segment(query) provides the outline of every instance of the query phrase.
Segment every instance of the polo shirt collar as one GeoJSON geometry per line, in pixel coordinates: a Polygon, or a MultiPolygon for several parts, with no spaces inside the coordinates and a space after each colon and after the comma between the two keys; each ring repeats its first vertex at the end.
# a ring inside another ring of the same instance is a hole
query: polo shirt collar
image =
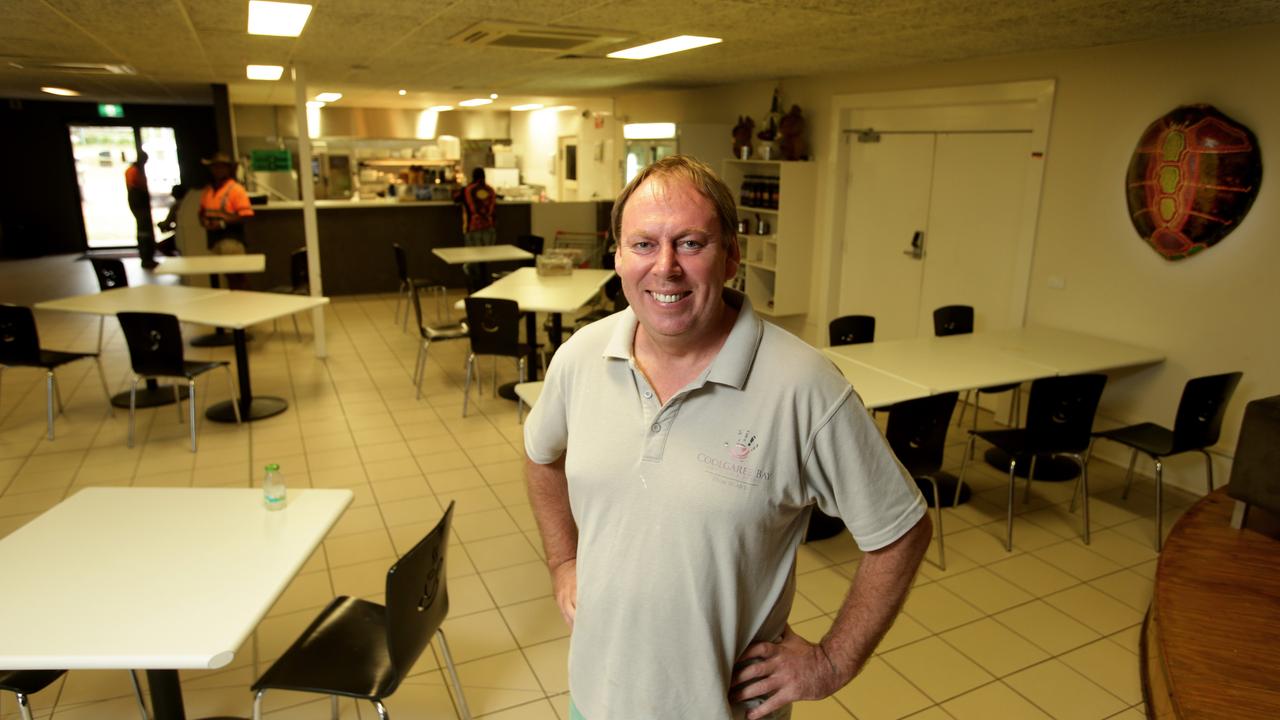
{"type": "MultiPolygon", "coordinates": [[[[723,301],[739,310],[738,315],[726,341],[704,374],[706,380],[740,389],[744,386],[752,365],[763,334],[763,323],[755,313],[749,299],[741,292],[727,288],[723,292],[723,301]]],[[[631,361],[634,338],[638,325],[638,320],[632,308],[628,307],[623,313],[604,349],[603,357],[631,361]]]]}

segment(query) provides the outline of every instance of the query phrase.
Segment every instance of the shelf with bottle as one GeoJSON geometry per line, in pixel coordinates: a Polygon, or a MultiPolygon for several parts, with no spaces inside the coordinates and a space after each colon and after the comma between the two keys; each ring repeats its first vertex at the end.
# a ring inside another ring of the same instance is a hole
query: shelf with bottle
{"type": "Polygon", "coordinates": [[[723,179],[730,188],[739,191],[739,228],[751,231],[739,233],[740,241],[746,240],[742,251],[742,284],[755,309],[765,316],[784,316],[808,313],[812,286],[812,249],[815,232],[814,208],[817,191],[816,165],[810,162],[725,159],[723,167],[723,179]]]}

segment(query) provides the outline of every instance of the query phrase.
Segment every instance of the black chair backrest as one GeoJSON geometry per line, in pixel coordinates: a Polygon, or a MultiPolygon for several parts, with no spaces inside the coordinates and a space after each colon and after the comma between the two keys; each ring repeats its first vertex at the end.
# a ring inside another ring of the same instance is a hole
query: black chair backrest
{"type": "Polygon", "coordinates": [[[1093,373],[1037,379],[1032,383],[1028,405],[1026,425],[1028,449],[1037,452],[1083,452],[1089,445],[1095,415],[1107,378],[1105,374],[1093,373]]]}
{"type": "Polygon", "coordinates": [[[0,304],[0,365],[24,366],[39,365],[40,353],[38,334],[33,313],[30,308],[11,304],[0,304]]]}
{"type": "Polygon", "coordinates": [[[931,474],[938,471],[942,466],[948,426],[958,397],[958,392],[948,392],[922,398],[900,402],[890,407],[885,435],[890,447],[903,466],[914,476],[931,474]]]}
{"type": "Polygon", "coordinates": [[[519,347],[520,317],[521,315],[518,303],[514,300],[465,297],[467,322],[469,327],[472,352],[478,354],[517,356],[521,354],[519,347]]]}
{"type": "Polygon", "coordinates": [[[128,278],[122,261],[118,259],[106,259],[93,258],[89,261],[93,267],[100,289],[104,291],[118,287],[128,287],[128,278]]]}
{"type": "Polygon", "coordinates": [[[387,693],[391,693],[409,672],[447,616],[449,605],[446,581],[446,556],[454,502],[451,501],[437,525],[388,570],[385,587],[387,644],[394,678],[387,693]]]}
{"type": "Polygon", "coordinates": [[[964,305],[949,305],[937,308],[933,313],[934,332],[937,337],[972,333],[974,328],[974,310],[972,306],[964,305]]]}
{"type": "Polygon", "coordinates": [[[120,312],[117,316],[126,340],[131,359],[131,365],[134,372],[141,375],[172,375],[179,376],[183,374],[184,348],[180,326],[176,316],[162,313],[120,312]]]}
{"type": "Polygon", "coordinates": [[[409,280],[409,273],[406,254],[402,247],[397,243],[392,244],[395,259],[397,275],[398,279],[403,283],[409,280]]]}
{"type": "Polygon", "coordinates": [[[612,300],[614,313],[629,307],[629,302],[626,297],[622,287],[622,280],[620,276],[614,275],[604,284],[604,292],[606,297],[612,300]]]}
{"type": "Polygon", "coordinates": [[[535,235],[521,235],[516,238],[514,245],[535,255],[542,255],[545,245],[545,238],[535,235]]]}
{"type": "Polygon", "coordinates": [[[413,308],[420,335],[425,341],[428,335],[424,324],[419,292],[425,285],[415,282],[412,286],[410,294],[410,301],[413,308]]]}
{"type": "Polygon", "coordinates": [[[848,315],[832,319],[829,324],[829,345],[835,346],[873,342],[875,331],[875,317],[866,315],[848,315]]]}
{"type": "Polygon", "coordinates": [[[290,275],[292,288],[296,291],[304,290],[309,288],[309,273],[307,249],[304,247],[292,251],[290,258],[290,275]]]}
{"type": "Polygon", "coordinates": [[[1174,425],[1174,452],[1211,446],[1218,441],[1226,406],[1243,376],[1241,371],[1190,379],[1186,384],[1178,407],[1174,425]]]}

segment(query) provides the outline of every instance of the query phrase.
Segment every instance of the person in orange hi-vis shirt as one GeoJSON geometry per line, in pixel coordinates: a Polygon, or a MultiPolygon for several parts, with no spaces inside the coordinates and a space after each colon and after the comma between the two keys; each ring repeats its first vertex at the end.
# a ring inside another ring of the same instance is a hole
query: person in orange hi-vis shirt
{"type": "MultiPolygon", "coordinates": [[[[244,220],[254,215],[246,190],[234,177],[236,164],[228,154],[220,152],[202,161],[210,170],[212,181],[202,192],[199,215],[202,226],[206,229],[208,247],[215,254],[246,254],[246,249],[244,220]]],[[[227,274],[227,281],[230,289],[242,290],[248,288],[244,274],[227,274]]]]}
{"type": "Polygon", "coordinates": [[[125,181],[128,206],[136,221],[136,237],[141,264],[144,269],[152,269],[158,266],[154,258],[156,246],[154,232],[152,225],[150,195],[145,170],[148,157],[145,152],[140,152],[136,161],[125,170],[125,181]]]}

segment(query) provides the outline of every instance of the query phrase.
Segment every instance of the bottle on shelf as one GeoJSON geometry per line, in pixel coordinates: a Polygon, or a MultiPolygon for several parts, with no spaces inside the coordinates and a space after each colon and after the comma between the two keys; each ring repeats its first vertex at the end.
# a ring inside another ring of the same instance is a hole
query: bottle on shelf
{"type": "Polygon", "coordinates": [[[269,511],[277,511],[283,509],[287,502],[287,490],[284,478],[278,464],[273,463],[265,466],[265,475],[263,483],[264,504],[269,511]]]}

